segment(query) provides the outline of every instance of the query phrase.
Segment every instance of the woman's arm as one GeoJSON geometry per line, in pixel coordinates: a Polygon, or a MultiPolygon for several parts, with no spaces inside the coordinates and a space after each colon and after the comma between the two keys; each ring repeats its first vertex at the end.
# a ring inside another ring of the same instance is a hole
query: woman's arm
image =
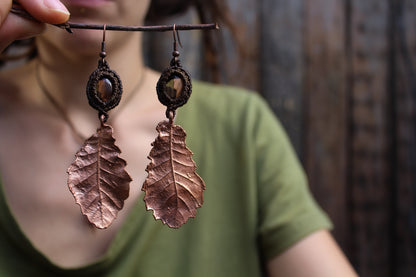
{"type": "MultiPolygon", "coordinates": [[[[10,13],[10,9],[12,4],[12,0],[0,0],[0,53],[11,43],[15,40],[27,38],[41,33],[44,29],[44,24],[34,22],[10,13]]],[[[62,23],[68,20],[69,16],[69,12],[61,2],[57,0],[19,0],[19,2],[29,13],[42,22],[55,24],[62,23]]]]}
{"type": "Polygon", "coordinates": [[[267,265],[267,269],[270,277],[275,277],[279,276],[292,277],[349,277],[358,276],[328,231],[324,230],[321,230],[306,237],[278,256],[269,261],[267,265]]]}

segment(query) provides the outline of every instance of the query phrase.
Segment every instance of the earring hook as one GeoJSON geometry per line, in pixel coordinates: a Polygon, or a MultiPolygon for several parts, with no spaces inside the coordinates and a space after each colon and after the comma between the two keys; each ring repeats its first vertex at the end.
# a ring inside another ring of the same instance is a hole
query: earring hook
{"type": "Polygon", "coordinates": [[[105,36],[106,32],[107,24],[104,24],[103,27],[103,40],[102,38],[103,42],[105,42],[105,36]]]}
{"type": "Polygon", "coordinates": [[[180,39],[179,32],[176,28],[176,24],[174,24],[173,27],[173,31],[174,47],[174,51],[177,51],[177,47],[178,43],[181,48],[183,48],[182,44],[180,39]]]}
{"type": "Polygon", "coordinates": [[[103,29],[103,37],[101,45],[101,49],[100,56],[102,59],[104,63],[104,59],[106,56],[105,45],[106,29],[106,24],[104,24],[103,29]]]}

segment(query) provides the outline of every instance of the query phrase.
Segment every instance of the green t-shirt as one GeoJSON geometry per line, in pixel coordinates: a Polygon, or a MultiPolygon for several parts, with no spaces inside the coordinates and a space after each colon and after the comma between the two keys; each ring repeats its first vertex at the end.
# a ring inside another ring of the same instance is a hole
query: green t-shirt
{"type": "Polygon", "coordinates": [[[167,276],[178,277],[261,276],[264,262],[280,253],[310,233],[320,229],[332,227],[330,222],[311,197],[304,174],[284,132],[270,110],[259,96],[239,89],[194,82],[194,92],[188,104],[178,110],[177,123],[187,131],[187,145],[193,151],[198,173],[205,181],[204,206],[197,211],[197,216],[179,229],[171,229],[152,218],[152,212],[145,209],[144,202],[140,199],[113,241],[104,257],[97,262],[88,266],[74,269],[63,269],[53,264],[34,247],[19,228],[6,203],[3,191],[0,195],[0,277],[17,276],[117,276],[126,277],[135,276],[154,277],[167,276]]]}

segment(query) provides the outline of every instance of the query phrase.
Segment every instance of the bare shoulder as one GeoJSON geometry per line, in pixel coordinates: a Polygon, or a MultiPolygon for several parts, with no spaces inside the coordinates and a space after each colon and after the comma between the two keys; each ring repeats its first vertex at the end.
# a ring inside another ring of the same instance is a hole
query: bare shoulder
{"type": "Polygon", "coordinates": [[[268,272],[271,277],[276,276],[299,277],[303,276],[318,277],[330,277],[334,276],[347,277],[354,277],[358,276],[331,235],[327,230],[320,230],[306,237],[278,256],[269,261],[267,265],[268,272]]]}

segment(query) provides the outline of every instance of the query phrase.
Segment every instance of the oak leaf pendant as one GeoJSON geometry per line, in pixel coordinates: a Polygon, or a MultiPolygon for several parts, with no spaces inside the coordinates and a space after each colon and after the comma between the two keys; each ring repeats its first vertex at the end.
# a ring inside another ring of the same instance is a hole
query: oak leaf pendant
{"type": "Polygon", "coordinates": [[[202,206],[203,202],[203,192],[205,185],[200,176],[195,172],[196,166],[192,158],[192,153],[186,146],[185,142],[186,134],[183,128],[168,121],[164,121],[159,123],[156,129],[160,134],[152,144],[153,147],[148,157],[151,161],[146,169],[148,176],[143,185],[142,189],[145,193],[144,200],[146,204],[147,210],[153,210],[154,219],[161,219],[162,222],[172,228],[178,228],[185,223],[191,217],[196,217],[196,209],[202,206]]]}
{"type": "Polygon", "coordinates": [[[123,208],[125,199],[129,196],[129,185],[131,178],[125,170],[126,162],[119,157],[120,149],[114,144],[115,140],[112,135],[113,131],[112,127],[102,123],[101,126],[93,136],[86,140],[83,146],[76,154],[76,158],[72,165],[68,168],[68,185],[70,190],[75,197],[76,203],[80,205],[81,211],[88,219],[92,224],[101,229],[107,228],[113,222],[117,215],[119,210],[123,208]]]}

